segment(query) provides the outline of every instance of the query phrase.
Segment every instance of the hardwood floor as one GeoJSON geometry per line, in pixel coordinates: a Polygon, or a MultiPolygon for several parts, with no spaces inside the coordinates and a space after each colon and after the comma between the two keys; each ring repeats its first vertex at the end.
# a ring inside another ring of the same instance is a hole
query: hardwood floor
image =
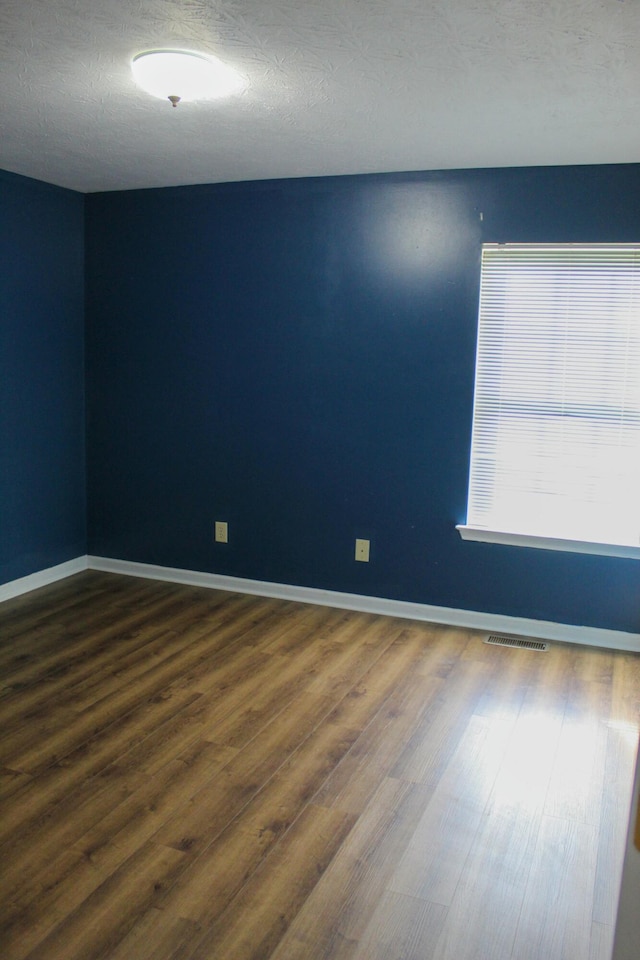
{"type": "Polygon", "coordinates": [[[0,605],[0,840],[1,956],[9,960],[470,960],[609,960],[638,738],[640,691],[640,656],[558,644],[545,653],[490,647],[471,631],[90,572],[0,605]]]}

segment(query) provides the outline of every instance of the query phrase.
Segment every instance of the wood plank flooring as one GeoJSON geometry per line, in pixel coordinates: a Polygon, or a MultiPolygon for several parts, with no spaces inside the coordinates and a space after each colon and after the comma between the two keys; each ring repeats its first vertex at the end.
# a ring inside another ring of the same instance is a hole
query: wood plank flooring
{"type": "Polygon", "coordinates": [[[89,572],[0,605],[0,955],[6,960],[478,960],[610,960],[640,716],[640,657],[558,643],[545,653],[486,646],[474,631],[89,572]]]}

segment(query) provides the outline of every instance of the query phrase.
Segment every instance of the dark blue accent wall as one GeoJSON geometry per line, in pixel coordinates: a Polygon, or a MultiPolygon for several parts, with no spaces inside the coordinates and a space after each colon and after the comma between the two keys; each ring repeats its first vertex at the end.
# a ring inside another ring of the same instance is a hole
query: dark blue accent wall
{"type": "Polygon", "coordinates": [[[87,200],[88,515],[91,554],[375,596],[636,632],[640,631],[640,564],[636,561],[464,542],[454,528],[465,516],[474,369],[480,251],[482,241],[636,241],[640,239],[640,166],[628,166],[458,171],[229,184],[90,195],[87,200]],[[353,561],[354,537],[371,539],[371,563],[353,561]],[[229,521],[230,544],[213,543],[213,520],[229,521]]]}
{"type": "Polygon", "coordinates": [[[84,197],[80,194],[0,171],[0,584],[86,554],[84,385],[84,197]]]}

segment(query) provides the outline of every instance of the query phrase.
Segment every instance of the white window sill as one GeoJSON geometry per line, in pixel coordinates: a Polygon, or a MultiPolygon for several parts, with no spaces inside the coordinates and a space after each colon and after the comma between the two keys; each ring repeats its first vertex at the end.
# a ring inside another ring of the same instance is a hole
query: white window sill
{"type": "Polygon", "coordinates": [[[494,543],[568,552],[574,552],[625,558],[640,559],[640,546],[622,545],[595,542],[571,540],[492,530],[460,524],[456,527],[462,539],[490,543],[494,543]]]}

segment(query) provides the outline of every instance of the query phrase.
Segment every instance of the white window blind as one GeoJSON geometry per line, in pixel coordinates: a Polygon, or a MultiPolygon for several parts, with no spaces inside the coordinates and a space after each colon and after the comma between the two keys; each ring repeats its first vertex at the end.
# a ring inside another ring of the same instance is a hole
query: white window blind
{"type": "Polygon", "coordinates": [[[490,245],[483,246],[476,375],[467,523],[460,531],[493,531],[598,544],[640,546],[640,245],[490,245]]]}

